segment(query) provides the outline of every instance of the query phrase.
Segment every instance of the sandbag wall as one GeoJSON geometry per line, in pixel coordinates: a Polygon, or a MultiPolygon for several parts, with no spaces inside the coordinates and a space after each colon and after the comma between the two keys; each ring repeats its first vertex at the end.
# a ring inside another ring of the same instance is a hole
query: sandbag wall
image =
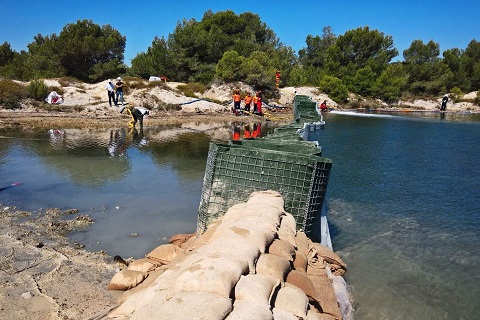
{"type": "Polygon", "coordinates": [[[207,320],[224,319],[349,319],[351,305],[336,296],[335,282],[345,283],[342,276],[346,270],[346,264],[333,252],[319,244],[312,242],[302,231],[296,232],[296,222],[293,216],[284,210],[284,200],[277,191],[259,191],[251,194],[247,202],[236,204],[227,211],[224,216],[213,221],[202,235],[190,237],[182,235],[172,238],[171,244],[162,245],[152,250],[146,257],[130,264],[128,268],[117,273],[108,287],[119,290],[126,283],[122,290],[129,290],[124,293],[120,306],[107,316],[113,319],[203,319],[207,320]],[[134,289],[128,289],[134,282],[139,282],[134,289]]]}

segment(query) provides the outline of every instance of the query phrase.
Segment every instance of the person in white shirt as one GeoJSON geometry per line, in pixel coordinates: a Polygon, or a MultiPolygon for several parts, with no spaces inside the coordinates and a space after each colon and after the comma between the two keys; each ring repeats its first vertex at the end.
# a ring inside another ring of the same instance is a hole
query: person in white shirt
{"type": "Polygon", "coordinates": [[[109,79],[107,84],[106,85],[106,89],[108,94],[109,104],[111,108],[112,106],[112,101],[114,105],[115,103],[116,105],[115,98],[115,85],[113,84],[111,79],[109,79]]]}

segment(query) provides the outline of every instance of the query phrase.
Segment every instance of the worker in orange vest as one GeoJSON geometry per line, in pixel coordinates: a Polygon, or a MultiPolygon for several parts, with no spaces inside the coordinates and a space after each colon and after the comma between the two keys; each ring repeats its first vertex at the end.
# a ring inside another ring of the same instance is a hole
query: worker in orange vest
{"type": "Polygon", "coordinates": [[[240,111],[241,97],[240,92],[237,88],[234,93],[233,95],[234,109],[233,111],[236,116],[238,116],[240,111]]]}
{"type": "Polygon", "coordinates": [[[250,93],[247,93],[247,94],[244,99],[245,105],[244,110],[248,112],[250,112],[251,104],[253,98],[252,97],[250,93]]]}

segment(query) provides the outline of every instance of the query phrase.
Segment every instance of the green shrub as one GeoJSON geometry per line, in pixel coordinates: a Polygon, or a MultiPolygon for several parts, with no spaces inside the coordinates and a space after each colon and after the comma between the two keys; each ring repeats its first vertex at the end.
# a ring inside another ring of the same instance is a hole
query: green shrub
{"type": "Polygon", "coordinates": [[[320,90],[328,94],[331,99],[338,103],[344,102],[348,97],[348,91],[346,85],[338,78],[331,76],[324,76],[320,82],[319,87],[320,90]]]}
{"type": "Polygon", "coordinates": [[[0,105],[7,109],[16,109],[21,107],[20,103],[21,99],[25,98],[27,96],[26,89],[22,84],[15,82],[11,80],[0,80],[0,105]]]}
{"type": "Polygon", "coordinates": [[[0,101],[2,105],[3,105],[5,109],[17,109],[21,108],[20,100],[18,97],[14,96],[10,96],[0,101]]]}
{"type": "Polygon", "coordinates": [[[177,86],[177,90],[178,90],[184,94],[185,96],[190,97],[196,98],[197,97],[195,93],[202,93],[202,94],[207,90],[206,86],[200,83],[196,82],[192,83],[190,83],[182,85],[177,86]]]}
{"type": "Polygon", "coordinates": [[[48,88],[45,84],[43,80],[31,80],[27,87],[28,96],[36,100],[41,101],[48,95],[48,88]]]}
{"type": "Polygon", "coordinates": [[[450,91],[450,96],[452,100],[456,103],[460,102],[460,101],[464,94],[461,90],[461,89],[457,87],[453,87],[450,91]]]}

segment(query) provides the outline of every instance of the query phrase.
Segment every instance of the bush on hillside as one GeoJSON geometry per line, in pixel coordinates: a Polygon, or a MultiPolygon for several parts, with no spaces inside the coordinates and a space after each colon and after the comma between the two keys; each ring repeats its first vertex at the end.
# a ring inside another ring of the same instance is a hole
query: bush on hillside
{"type": "Polygon", "coordinates": [[[204,85],[200,83],[195,82],[193,83],[184,84],[177,86],[177,90],[181,92],[186,96],[195,98],[197,97],[195,93],[199,93],[203,94],[207,89],[208,88],[204,85]]]}
{"type": "Polygon", "coordinates": [[[27,89],[28,95],[29,97],[36,100],[41,101],[46,98],[49,92],[48,88],[45,84],[43,80],[33,80],[27,85],[27,89]]]}
{"type": "Polygon", "coordinates": [[[4,79],[0,81],[0,105],[7,109],[15,109],[21,107],[20,100],[26,97],[27,93],[26,89],[23,85],[18,83],[11,80],[4,79]]]}

